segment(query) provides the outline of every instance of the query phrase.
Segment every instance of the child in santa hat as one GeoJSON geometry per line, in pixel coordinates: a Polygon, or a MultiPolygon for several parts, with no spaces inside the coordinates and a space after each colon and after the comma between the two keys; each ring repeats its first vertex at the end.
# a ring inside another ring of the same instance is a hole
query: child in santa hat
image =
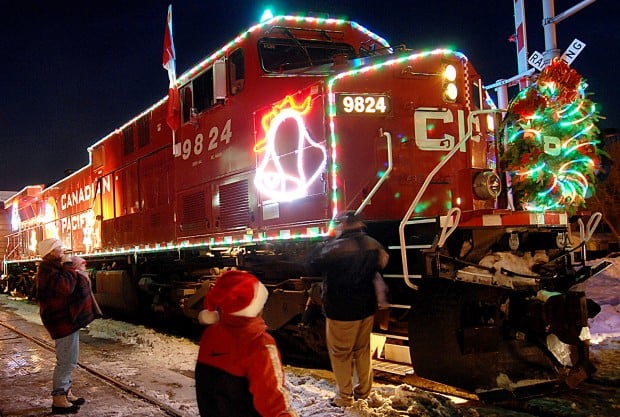
{"type": "Polygon", "coordinates": [[[269,293],[264,285],[252,274],[241,271],[229,271],[220,276],[205,297],[204,309],[199,314],[198,319],[201,324],[208,325],[202,334],[195,373],[197,401],[200,415],[212,417],[251,416],[276,417],[298,417],[296,411],[291,408],[285,386],[285,377],[279,351],[272,336],[268,333],[266,324],[260,315],[269,293]]]}

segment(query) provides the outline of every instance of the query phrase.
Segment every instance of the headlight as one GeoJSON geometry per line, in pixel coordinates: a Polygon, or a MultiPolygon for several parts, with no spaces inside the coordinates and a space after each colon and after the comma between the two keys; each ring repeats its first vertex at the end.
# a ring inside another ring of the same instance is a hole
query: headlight
{"type": "Polygon", "coordinates": [[[477,197],[481,199],[486,200],[494,199],[498,197],[501,191],[501,181],[498,175],[491,171],[485,171],[477,174],[474,179],[473,184],[473,189],[477,197]]]}
{"type": "Polygon", "coordinates": [[[452,65],[447,65],[445,66],[443,75],[445,80],[452,82],[456,79],[457,71],[456,73],[456,68],[452,65]]]}
{"type": "Polygon", "coordinates": [[[444,86],[444,100],[450,102],[454,102],[456,99],[458,95],[458,90],[455,84],[453,83],[449,83],[444,86]]]}
{"type": "Polygon", "coordinates": [[[450,102],[454,102],[458,96],[458,89],[455,82],[457,77],[457,71],[455,66],[449,64],[444,67],[442,75],[443,81],[443,97],[445,101],[450,102]]]}

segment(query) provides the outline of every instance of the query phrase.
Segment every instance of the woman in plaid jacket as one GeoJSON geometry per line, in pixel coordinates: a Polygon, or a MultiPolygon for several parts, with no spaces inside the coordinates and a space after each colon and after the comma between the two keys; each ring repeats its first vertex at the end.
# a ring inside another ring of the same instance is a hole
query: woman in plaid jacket
{"type": "Polygon", "coordinates": [[[62,243],[59,239],[52,238],[40,241],[37,248],[42,259],[37,272],[37,299],[39,303],[41,320],[55,343],[56,355],[56,363],[53,375],[53,383],[52,394],[53,398],[52,409],[53,414],[78,413],[80,405],[86,403],[83,398],[74,397],[71,391],[73,369],[77,367],[79,352],[79,329],[87,325],[100,315],[94,312],[92,291],[89,280],[85,277],[77,273],[71,263],[64,263],[62,243]]]}

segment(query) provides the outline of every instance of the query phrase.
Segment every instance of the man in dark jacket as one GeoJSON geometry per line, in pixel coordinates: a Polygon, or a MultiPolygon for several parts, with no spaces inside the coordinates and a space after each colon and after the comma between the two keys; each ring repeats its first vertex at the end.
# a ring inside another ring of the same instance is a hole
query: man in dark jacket
{"type": "Polygon", "coordinates": [[[39,303],[41,320],[43,324],[55,343],[56,357],[56,364],[53,375],[52,404],[52,413],[57,414],[78,413],[80,405],[86,403],[83,398],[74,397],[71,391],[73,369],[77,367],[79,352],[79,329],[86,326],[96,318],[92,302],[93,298],[90,283],[88,279],[76,273],[72,265],[63,261],[64,254],[61,240],[54,238],[41,240],[36,247],[42,259],[37,272],[37,299],[39,303]]]}
{"type": "Polygon", "coordinates": [[[324,278],[323,285],[323,301],[326,318],[326,341],[331,364],[336,380],[338,391],[331,404],[337,406],[349,406],[353,404],[353,399],[363,399],[369,396],[372,385],[372,376],[370,346],[370,339],[377,302],[373,280],[376,273],[384,268],[388,259],[388,254],[380,243],[365,233],[365,225],[358,216],[350,211],[339,218],[337,236],[318,249],[311,260],[312,267],[321,272],[324,278]],[[353,387],[353,372],[354,368],[358,377],[357,384],[353,387]]]}

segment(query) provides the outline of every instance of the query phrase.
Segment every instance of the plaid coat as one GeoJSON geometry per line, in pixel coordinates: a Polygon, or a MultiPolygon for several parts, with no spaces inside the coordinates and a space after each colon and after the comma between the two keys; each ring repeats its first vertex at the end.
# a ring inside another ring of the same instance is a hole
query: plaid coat
{"type": "Polygon", "coordinates": [[[89,280],[75,271],[71,266],[63,265],[60,260],[44,259],[39,266],[37,273],[37,299],[39,303],[41,320],[52,338],[57,339],[67,336],[92,322],[96,317],[93,307],[93,297],[89,280]]]}

